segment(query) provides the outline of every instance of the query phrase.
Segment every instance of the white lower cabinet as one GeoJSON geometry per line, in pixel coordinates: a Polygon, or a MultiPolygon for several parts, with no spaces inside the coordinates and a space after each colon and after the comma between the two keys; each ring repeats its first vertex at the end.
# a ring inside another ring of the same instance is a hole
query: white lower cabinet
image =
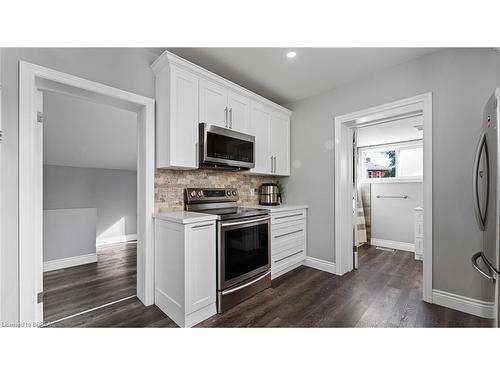
{"type": "Polygon", "coordinates": [[[306,209],[284,211],[271,212],[271,262],[272,278],[275,278],[301,265],[306,258],[307,242],[307,228],[306,223],[307,213],[306,209]]]}
{"type": "Polygon", "coordinates": [[[215,220],[186,224],[177,223],[156,219],[155,224],[155,304],[177,324],[182,327],[191,327],[213,315],[216,314],[216,224],[215,220]]]}

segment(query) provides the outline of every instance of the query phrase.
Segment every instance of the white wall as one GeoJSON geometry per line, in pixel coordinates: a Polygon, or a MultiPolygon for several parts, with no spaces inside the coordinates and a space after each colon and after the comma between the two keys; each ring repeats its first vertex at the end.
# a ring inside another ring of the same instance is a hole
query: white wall
{"type": "Polygon", "coordinates": [[[481,246],[481,234],[476,225],[473,212],[471,175],[474,149],[481,130],[483,108],[487,100],[500,82],[499,75],[500,55],[489,49],[447,49],[372,75],[322,94],[288,105],[292,110],[291,130],[292,176],[286,180],[287,203],[308,204],[308,256],[334,262],[334,232],[334,117],[340,115],[429,92],[433,92],[433,251],[433,288],[477,299],[484,300],[492,297],[493,287],[471,267],[470,258],[481,246]]]}
{"type": "Polygon", "coordinates": [[[393,241],[408,243],[414,243],[414,208],[422,205],[423,199],[423,186],[421,182],[416,182],[412,183],[375,183],[371,184],[371,238],[393,241]],[[377,195],[387,196],[386,195],[394,196],[407,195],[408,199],[391,199],[377,198],[377,195]]]}
{"type": "Polygon", "coordinates": [[[8,322],[17,322],[19,299],[18,270],[18,239],[18,187],[19,121],[18,117],[19,105],[19,61],[22,60],[78,76],[141,95],[154,98],[154,77],[150,65],[158,55],[141,48],[7,48],[2,50],[1,76],[2,86],[2,121],[5,137],[2,146],[2,155],[1,186],[2,228],[1,249],[2,253],[1,276],[2,320],[8,322]]]}
{"type": "MultiPolygon", "coordinates": [[[[44,209],[93,208],[97,209],[96,232],[98,242],[137,233],[137,175],[135,171],[118,170],[97,168],[84,168],[61,166],[44,165],[43,185],[44,209]]],[[[67,258],[66,254],[60,254],[60,258],[67,258]]]]}
{"type": "Polygon", "coordinates": [[[84,100],[67,95],[44,92],[43,97],[44,126],[43,153],[44,164],[80,167],[137,170],[137,113],[84,100]]]}

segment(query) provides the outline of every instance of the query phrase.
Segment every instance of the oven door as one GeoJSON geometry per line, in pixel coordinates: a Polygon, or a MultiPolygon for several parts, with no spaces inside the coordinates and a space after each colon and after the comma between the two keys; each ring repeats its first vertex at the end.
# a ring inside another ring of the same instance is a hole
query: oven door
{"type": "Polygon", "coordinates": [[[266,216],[231,220],[218,222],[218,286],[219,290],[223,290],[234,285],[246,280],[251,277],[269,270],[270,266],[270,218],[267,214],[266,216]]]}
{"type": "Polygon", "coordinates": [[[212,126],[202,123],[199,126],[200,164],[205,165],[217,165],[237,168],[250,169],[255,166],[254,157],[254,147],[255,137],[251,135],[238,132],[229,129],[216,126],[212,126]]]}

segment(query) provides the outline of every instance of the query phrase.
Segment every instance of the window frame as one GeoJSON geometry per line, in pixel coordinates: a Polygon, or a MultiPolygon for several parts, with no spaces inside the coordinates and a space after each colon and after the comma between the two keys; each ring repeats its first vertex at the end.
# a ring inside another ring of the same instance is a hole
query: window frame
{"type": "Polygon", "coordinates": [[[375,145],[359,147],[358,150],[358,176],[363,176],[359,179],[359,183],[398,183],[419,182],[423,182],[423,176],[398,176],[399,168],[399,156],[400,150],[415,148],[415,146],[419,146],[423,148],[423,140],[419,140],[413,141],[391,143],[380,145],[375,145]],[[378,177],[366,178],[366,170],[364,166],[365,165],[364,161],[365,159],[364,154],[367,152],[388,151],[390,150],[395,150],[396,154],[395,169],[396,173],[396,177],[378,177]]]}

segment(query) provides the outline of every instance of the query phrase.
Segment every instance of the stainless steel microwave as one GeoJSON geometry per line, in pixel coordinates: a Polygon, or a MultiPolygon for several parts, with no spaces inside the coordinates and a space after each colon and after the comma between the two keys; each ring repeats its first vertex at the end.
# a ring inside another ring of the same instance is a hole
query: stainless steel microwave
{"type": "Polygon", "coordinates": [[[255,137],[251,135],[239,132],[229,129],[217,126],[199,123],[199,163],[201,167],[222,167],[236,169],[252,169],[255,165],[255,137]]]}

